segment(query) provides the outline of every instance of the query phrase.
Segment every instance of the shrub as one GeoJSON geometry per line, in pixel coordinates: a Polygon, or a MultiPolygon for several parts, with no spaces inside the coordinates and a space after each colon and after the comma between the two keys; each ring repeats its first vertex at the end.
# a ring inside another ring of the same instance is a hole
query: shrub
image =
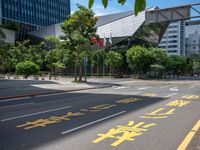
{"type": "Polygon", "coordinates": [[[24,75],[25,79],[26,78],[31,75],[36,75],[39,71],[40,69],[38,65],[31,61],[25,61],[21,62],[16,65],[16,70],[17,74],[24,75]]]}

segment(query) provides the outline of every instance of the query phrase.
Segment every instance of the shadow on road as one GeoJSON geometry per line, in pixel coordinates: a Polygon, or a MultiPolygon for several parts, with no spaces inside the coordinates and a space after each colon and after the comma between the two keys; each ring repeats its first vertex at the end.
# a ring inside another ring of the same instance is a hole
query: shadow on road
{"type": "MultiPolygon", "coordinates": [[[[102,125],[106,122],[114,122],[116,118],[120,118],[127,114],[133,114],[133,119],[139,117],[134,115],[134,112],[138,110],[160,102],[166,99],[159,97],[148,97],[136,95],[126,95],[104,94],[95,94],[89,93],[91,94],[81,93],[69,93],[65,95],[66,101],[59,101],[59,96],[52,98],[57,102],[53,105],[64,103],[73,107],[68,110],[63,110],[25,118],[22,118],[18,120],[9,121],[4,124],[0,126],[1,132],[0,136],[1,142],[0,141],[1,150],[12,149],[26,149],[37,148],[43,145],[54,142],[63,138],[69,137],[74,134],[78,134],[82,131],[86,130],[90,128],[100,127],[102,125]],[[47,119],[51,116],[61,116],[71,111],[72,112],[81,112],[86,114],[84,115],[70,118],[70,120],[61,120],[56,123],[48,124],[46,126],[33,128],[34,129],[24,130],[24,128],[16,128],[16,126],[22,124],[26,122],[36,121],[40,119],[47,119]],[[85,127],[70,133],[63,135],[61,133],[87,124],[114,114],[121,112],[122,111],[126,111],[126,113],[91,125],[85,127]],[[96,108],[97,111],[91,111],[96,109],[92,108],[93,107],[106,104],[113,105],[113,107],[101,109],[99,110],[96,108]],[[136,101],[131,102],[123,103],[126,99],[130,99],[130,101],[136,99],[136,101]]],[[[36,111],[39,106],[36,107],[31,111],[36,111]]]]}

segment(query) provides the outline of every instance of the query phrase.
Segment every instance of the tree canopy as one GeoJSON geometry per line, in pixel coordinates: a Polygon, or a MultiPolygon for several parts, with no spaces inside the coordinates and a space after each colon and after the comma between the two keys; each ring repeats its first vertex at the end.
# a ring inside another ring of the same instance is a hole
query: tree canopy
{"type": "Polygon", "coordinates": [[[77,10],[74,14],[70,15],[68,19],[61,25],[61,27],[64,33],[64,36],[61,36],[61,39],[64,47],[66,47],[70,50],[72,55],[73,55],[75,67],[75,80],[77,80],[77,76],[76,71],[78,67],[79,69],[79,79],[81,82],[82,75],[82,71],[83,55],[84,57],[86,53],[84,52],[90,49],[91,42],[94,37],[97,37],[96,32],[97,28],[95,27],[97,20],[97,18],[93,15],[95,15],[93,11],[82,6],[78,5],[79,10],[77,10]]]}

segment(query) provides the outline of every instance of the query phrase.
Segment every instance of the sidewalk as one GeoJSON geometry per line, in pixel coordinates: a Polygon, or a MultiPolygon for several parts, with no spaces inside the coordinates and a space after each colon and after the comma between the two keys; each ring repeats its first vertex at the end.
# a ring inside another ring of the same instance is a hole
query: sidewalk
{"type": "Polygon", "coordinates": [[[48,94],[64,92],[68,92],[75,91],[90,89],[103,88],[113,86],[110,84],[102,83],[98,82],[78,83],[73,83],[73,78],[62,78],[58,80],[12,80],[11,80],[6,79],[0,80],[0,100],[3,99],[16,98],[21,97],[34,96],[48,94]]]}

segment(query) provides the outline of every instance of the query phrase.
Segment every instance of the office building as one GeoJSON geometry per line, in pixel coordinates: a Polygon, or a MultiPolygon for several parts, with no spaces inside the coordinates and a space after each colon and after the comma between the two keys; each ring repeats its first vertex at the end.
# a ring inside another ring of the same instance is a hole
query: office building
{"type": "Polygon", "coordinates": [[[185,22],[183,21],[176,21],[178,22],[174,22],[170,23],[162,39],[159,44],[159,47],[163,49],[167,53],[171,55],[180,55],[185,56],[186,52],[185,54],[185,22]]]}
{"type": "MultiPolygon", "coordinates": [[[[95,47],[93,48],[102,48],[116,50],[125,50],[133,46],[134,45],[138,45],[157,46],[168,24],[169,23],[161,23],[146,25],[145,22],[145,11],[141,12],[136,16],[134,15],[133,11],[126,11],[128,12],[117,13],[103,16],[99,16],[98,19],[96,26],[97,28],[97,33],[102,40],[105,38],[107,42],[106,41],[106,46],[102,47],[97,44],[93,46],[95,47]],[[112,43],[108,42],[111,37],[112,39],[112,43]]],[[[59,37],[59,36],[63,34],[59,24],[55,24],[43,29],[30,32],[29,34],[40,38],[43,39],[47,36],[59,37]]],[[[156,8],[150,8],[146,10],[153,10],[156,8]]]]}
{"type": "Polygon", "coordinates": [[[53,24],[59,23],[64,21],[70,13],[70,0],[0,0],[0,10],[1,24],[5,24],[10,21],[13,21],[19,25],[20,34],[21,33],[27,33],[28,31],[32,31],[38,29],[49,26],[53,24]]]}

